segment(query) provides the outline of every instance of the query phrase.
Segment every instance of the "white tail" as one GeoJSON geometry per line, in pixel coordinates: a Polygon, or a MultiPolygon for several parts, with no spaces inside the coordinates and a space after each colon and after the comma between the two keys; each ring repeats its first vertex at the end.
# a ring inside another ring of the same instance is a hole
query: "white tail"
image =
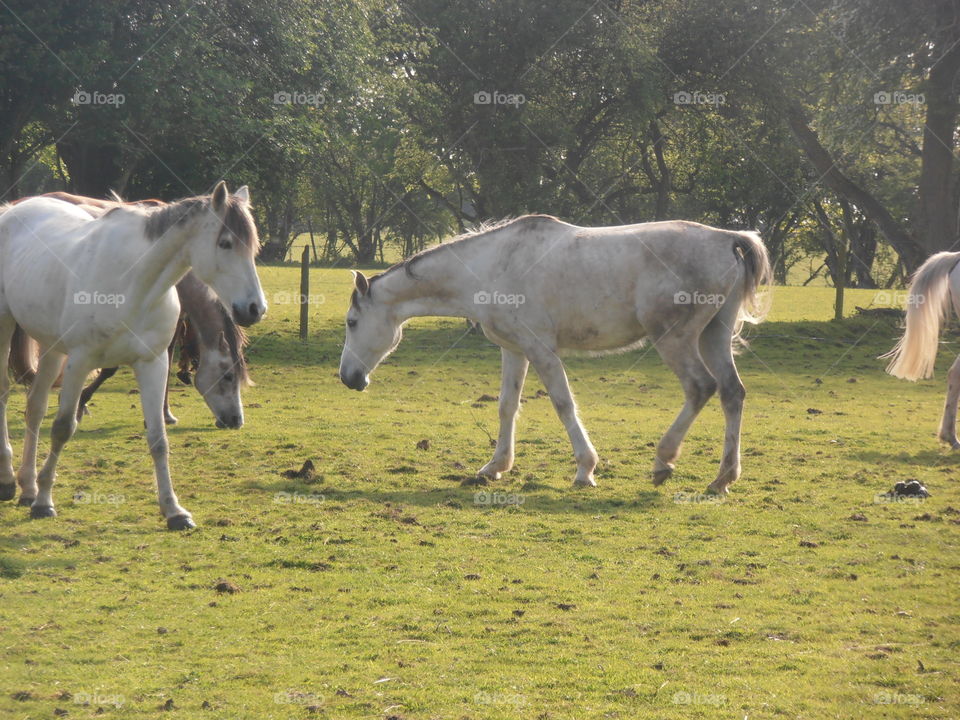
{"type": "Polygon", "coordinates": [[[922,378],[932,377],[938,348],[940,327],[948,312],[951,298],[949,275],[960,260],[960,252],[940,252],[930,257],[915,273],[909,288],[906,318],[906,330],[894,349],[881,357],[892,359],[886,369],[888,373],[896,377],[913,381],[922,378]]]}
{"type": "Polygon", "coordinates": [[[763,291],[764,287],[772,283],[772,270],[766,248],[759,234],[753,231],[736,232],[737,238],[734,243],[734,252],[739,251],[744,263],[745,273],[745,281],[734,332],[734,340],[745,346],[745,342],[741,337],[741,331],[744,323],[758,324],[764,320],[770,308],[770,294],[763,291]]]}

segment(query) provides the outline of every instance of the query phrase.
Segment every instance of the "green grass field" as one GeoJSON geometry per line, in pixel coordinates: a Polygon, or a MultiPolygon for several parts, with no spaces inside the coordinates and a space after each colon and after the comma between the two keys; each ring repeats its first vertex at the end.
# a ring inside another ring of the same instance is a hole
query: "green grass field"
{"type": "MultiPolygon", "coordinates": [[[[404,341],[362,394],[344,389],[336,376],[350,276],[345,270],[313,270],[309,343],[297,340],[297,269],[267,266],[261,273],[271,306],[268,318],[252,330],[249,358],[256,385],[245,392],[246,426],[237,432],[219,430],[193,388],[174,387],[171,404],[181,423],[170,431],[174,485],[200,526],[188,534],[167,532],[157,510],[132,372],[125,370],[103,388],[62,459],[57,487],[58,519],[33,521],[14,503],[0,508],[0,718],[401,718],[405,720],[515,718],[954,718],[959,716],[960,454],[946,452],[935,439],[946,369],[960,347],[947,335],[935,379],[913,385],[886,376],[876,356],[891,347],[898,333],[894,321],[861,316],[833,323],[829,288],[776,288],[770,322],[750,330],[751,346],[738,361],[748,392],[743,432],[744,474],[723,502],[701,501],[720,461],[723,417],[714,399],[694,425],[673,478],[658,490],[649,481],[654,445],[681,405],[679,384],[652,351],[568,362],[569,375],[600,459],[595,490],[574,490],[572,449],[536,377],[529,378],[519,424],[516,468],[502,480],[484,487],[463,483],[489,458],[496,433],[499,351],[481,336],[465,335],[462,321],[425,319],[411,322],[404,341]],[[908,477],[922,480],[933,496],[921,504],[879,502],[876,496],[908,477]],[[309,458],[317,467],[313,478],[286,478],[309,458]]],[[[8,410],[15,453],[21,448],[23,392],[15,391],[8,410]]],[[[848,307],[871,305],[875,291],[848,291],[848,307]]]]}

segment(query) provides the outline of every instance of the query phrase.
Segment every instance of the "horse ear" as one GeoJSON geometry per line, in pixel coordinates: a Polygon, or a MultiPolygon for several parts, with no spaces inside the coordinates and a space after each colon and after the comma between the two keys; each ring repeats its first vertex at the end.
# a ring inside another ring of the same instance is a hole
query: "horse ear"
{"type": "Polygon", "coordinates": [[[370,287],[368,279],[364,276],[362,272],[354,271],[355,282],[355,286],[360,295],[363,296],[368,295],[370,287]]]}
{"type": "Polygon", "coordinates": [[[237,190],[234,194],[234,198],[235,197],[244,203],[249,204],[250,200],[249,193],[249,189],[247,185],[244,185],[237,190]]]}
{"type": "Polygon", "coordinates": [[[212,194],[212,206],[215,211],[220,212],[225,208],[229,194],[227,187],[225,182],[221,180],[215,187],[212,194]]]}

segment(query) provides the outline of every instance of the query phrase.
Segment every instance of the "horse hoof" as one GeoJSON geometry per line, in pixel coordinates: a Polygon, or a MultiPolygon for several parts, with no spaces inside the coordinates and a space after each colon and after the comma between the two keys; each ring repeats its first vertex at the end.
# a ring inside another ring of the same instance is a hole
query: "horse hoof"
{"type": "Polygon", "coordinates": [[[13,499],[16,495],[17,487],[15,483],[12,483],[8,485],[0,485],[0,501],[9,501],[13,499]]]}
{"type": "Polygon", "coordinates": [[[477,478],[483,478],[494,481],[500,480],[502,476],[502,472],[490,470],[485,467],[477,472],[477,478]]]}
{"type": "Polygon", "coordinates": [[[654,486],[657,487],[661,486],[671,475],[673,471],[671,467],[663,469],[654,470],[652,476],[654,486]]]}
{"type": "Polygon", "coordinates": [[[711,495],[724,496],[728,494],[727,486],[724,485],[720,486],[716,486],[712,483],[705,489],[705,494],[711,495]]]}
{"type": "Polygon", "coordinates": [[[167,528],[170,530],[187,530],[195,528],[196,526],[190,515],[178,515],[167,519],[167,528]]]}
{"type": "Polygon", "coordinates": [[[53,506],[42,506],[32,505],[30,511],[30,517],[36,519],[54,517],[56,517],[57,514],[53,506]]]}
{"type": "Polygon", "coordinates": [[[575,487],[596,487],[597,483],[592,475],[583,478],[579,477],[575,478],[573,485],[575,487]]]}
{"type": "Polygon", "coordinates": [[[28,507],[32,506],[32,505],[35,500],[33,497],[21,496],[18,502],[18,506],[28,507]]]}
{"type": "Polygon", "coordinates": [[[166,425],[174,425],[178,423],[178,419],[175,417],[171,415],[166,415],[164,419],[166,425]]]}

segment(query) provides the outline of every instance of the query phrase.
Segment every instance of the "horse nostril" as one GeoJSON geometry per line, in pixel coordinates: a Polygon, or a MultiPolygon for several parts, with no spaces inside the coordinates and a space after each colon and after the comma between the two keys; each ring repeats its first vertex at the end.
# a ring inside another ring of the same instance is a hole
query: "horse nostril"
{"type": "Polygon", "coordinates": [[[259,305],[256,303],[250,303],[248,310],[250,317],[255,319],[259,317],[260,311],[259,305]]]}

